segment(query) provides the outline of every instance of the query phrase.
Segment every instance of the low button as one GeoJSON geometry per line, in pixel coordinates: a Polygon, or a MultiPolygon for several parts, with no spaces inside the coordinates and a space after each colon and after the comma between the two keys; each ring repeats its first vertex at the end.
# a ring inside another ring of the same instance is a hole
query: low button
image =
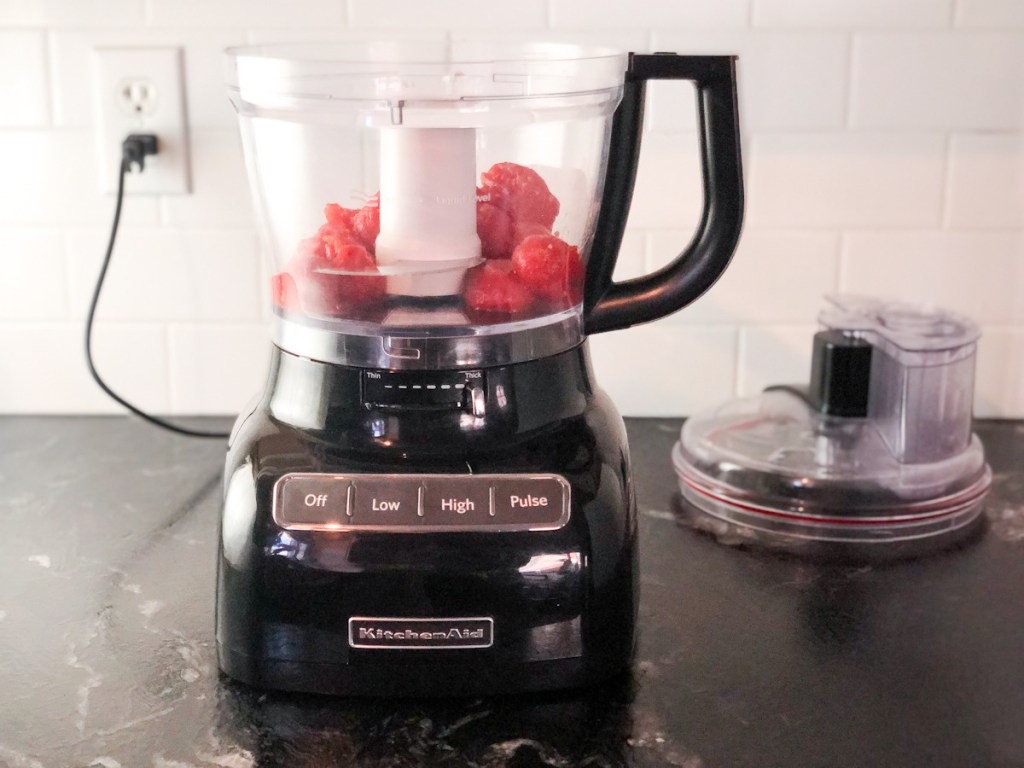
{"type": "Polygon", "coordinates": [[[340,527],[347,523],[347,501],[349,484],[346,480],[326,475],[297,475],[284,477],[278,484],[274,514],[276,522],[285,529],[330,529],[340,527]]]}
{"type": "Polygon", "coordinates": [[[398,478],[378,479],[362,479],[356,478],[353,483],[354,489],[351,523],[356,526],[418,527],[420,523],[418,512],[418,503],[420,483],[416,480],[398,478]]]}
{"type": "Polygon", "coordinates": [[[466,527],[486,526],[492,523],[490,500],[490,484],[485,480],[470,478],[445,478],[424,480],[423,523],[427,526],[466,527]]]}
{"type": "Polygon", "coordinates": [[[527,525],[542,528],[558,528],[563,522],[563,516],[568,499],[562,481],[556,478],[545,478],[518,477],[505,480],[497,480],[493,483],[495,491],[494,508],[494,522],[500,525],[527,525]]]}

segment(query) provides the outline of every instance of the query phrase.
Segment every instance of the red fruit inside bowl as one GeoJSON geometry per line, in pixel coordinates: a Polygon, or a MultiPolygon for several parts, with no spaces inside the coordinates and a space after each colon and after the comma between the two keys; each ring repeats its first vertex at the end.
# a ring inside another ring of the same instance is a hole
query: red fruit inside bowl
{"type": "Polygon", "coordinates": [[[513,248],[528,237],[535,235],[552,235],[550,229],[541,224],[534,222],[517,222],[514,228],[512,240],[513,244],[513,248]]]}
{"type": "Polygon", "coordinates": [[[550,230],[560,209],[559,201],[551,192],[541,176],[531,168],[510,162],[496,163],[487,171],[482,174],[482,183],[478,193],[484,200],[506,211],[515,221],[534,222],[542,225],[550,230]]]}
{"type": "Polygon", "coordinates": [[[359,210],[353,209],[345,208],[335,203],[328,203],[324,209],[324,214],[326,219],[329,224],[341,225],[350,229],[352,228],[353,218],[359,210]]]}
{"type": "Polygon", "coordinates": [[[515,225],[511,217],[507,212],[488,202],[478,200],[477,207],[477,232],[481,242],[482,256],[486,259],[508,259],[511,255],[515,225]]]}
{"type": "Polygon", "coordinates": [[[386,278],[379,275],[375,259],[352,230],[336,219],[321,226],[316,236],[302,241],[288,266],[288,271],[295,279],[304,309],[309,313],[334,316],[343,315],[354,305],[366,303],[380,298],[386,291],[386,278]]]}
{"type": "Polygon", "coordinates": [[[295,280],[292,275],[287,272],[283,272],[272,276],[272,301],[275,306],[287,312],[301,311],[298,290],[295,280]]]}
{"type": "Polygon", "coordinates": [[[489,260],[467,271],[464,293],[467,307],[484,312],[521,313],[529,309],[534,302],[533,296],[513,271],[512,262],[508,260],[489,260]]]}
{"type": "Polygon", "coordinates": [[[365,206],[354,213],[351,226],[354,233],[370,253],[374,252],[376,241],[380,231],[380,221],[379,192],[369,200],[365,206]]]}
{"type": "Polygon", "coordinates": [[[527,288],[536,296],[562,308],[574,305],[581,299],[584,274],[583,266],[577,249],[554,235],[539,234],[527,237],[515,247],[511,261],[516,274],[527,288]]]}

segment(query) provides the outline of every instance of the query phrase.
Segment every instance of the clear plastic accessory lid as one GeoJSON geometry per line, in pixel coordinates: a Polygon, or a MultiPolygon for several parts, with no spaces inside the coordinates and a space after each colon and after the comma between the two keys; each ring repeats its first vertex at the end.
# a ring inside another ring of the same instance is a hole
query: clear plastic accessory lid
{"type": "MultiPolygon", "coordinates": [[[[683,496],[709,514],[738,524],[801,538],[840,541],[887,541],[920,538],[962,527],[975,518],[992,479],[980,440],[970,432],[977,325],[967,319],[941,309],[838,296],[819,318],[831,343],[846,336],[852,348],[867,341],[872,347],[866,407],[857,415],[836,416],[812,393],[795,386],[772,388],[757,396],[734,401],[687,420],[672,455],[683,496]]],[[[820,390],[850,396],[843,388],[852,369],[843,368],[833,356],[828,372],[812,371],[812,384],[833,376],[820,390]]]]}

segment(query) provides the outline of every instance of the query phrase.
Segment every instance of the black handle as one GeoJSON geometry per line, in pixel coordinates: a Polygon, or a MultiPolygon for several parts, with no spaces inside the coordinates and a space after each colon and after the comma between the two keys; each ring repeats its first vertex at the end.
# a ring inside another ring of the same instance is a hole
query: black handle
{"type": "Polygon", "coordinates": [[[728,265],[739,238],[743,215],[743,194],[734,56],[683,56],[659,53],[650,55],[630,54],[622,101],[614,115],[611,133],[611,153],[607,168],[603,195],[588,266],[584,296],[584,328],[589,334],[627,327],[662,317],[690,303],[711,287],[728,265]],[[695,234],[688,246],[673,262],[651,274],[620,283],[611,282],[633,192],[640,146],[646,80],[673,79],[693,81],[697,89],[704,199],[702,215],[695,234]]]}

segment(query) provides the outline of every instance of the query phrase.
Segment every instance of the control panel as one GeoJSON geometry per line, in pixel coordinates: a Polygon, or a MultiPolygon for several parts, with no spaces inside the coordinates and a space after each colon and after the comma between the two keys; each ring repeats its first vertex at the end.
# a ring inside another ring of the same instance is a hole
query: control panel
{"type": "Polygon", "coordinates": [[[362,395],[364,404],[377,408],[464,409],[479,417],[484,415],[484,407],[486,388],[484,372],[479,370],[447,371],[385,371],[365,370],[362,375],[362,395]]]}
{"type": "Polygon", "coordinates": [[[549,474],[504,474],[484,475],[352,474],[291,473],[280,477],[274,488],[273,514],[276,524],[287,530],[327,531],[360,530],[417,533],[447,531],[545,531],[558,529],[568,522],[570,511],[570,486],[564,478],[549,474]]]}

